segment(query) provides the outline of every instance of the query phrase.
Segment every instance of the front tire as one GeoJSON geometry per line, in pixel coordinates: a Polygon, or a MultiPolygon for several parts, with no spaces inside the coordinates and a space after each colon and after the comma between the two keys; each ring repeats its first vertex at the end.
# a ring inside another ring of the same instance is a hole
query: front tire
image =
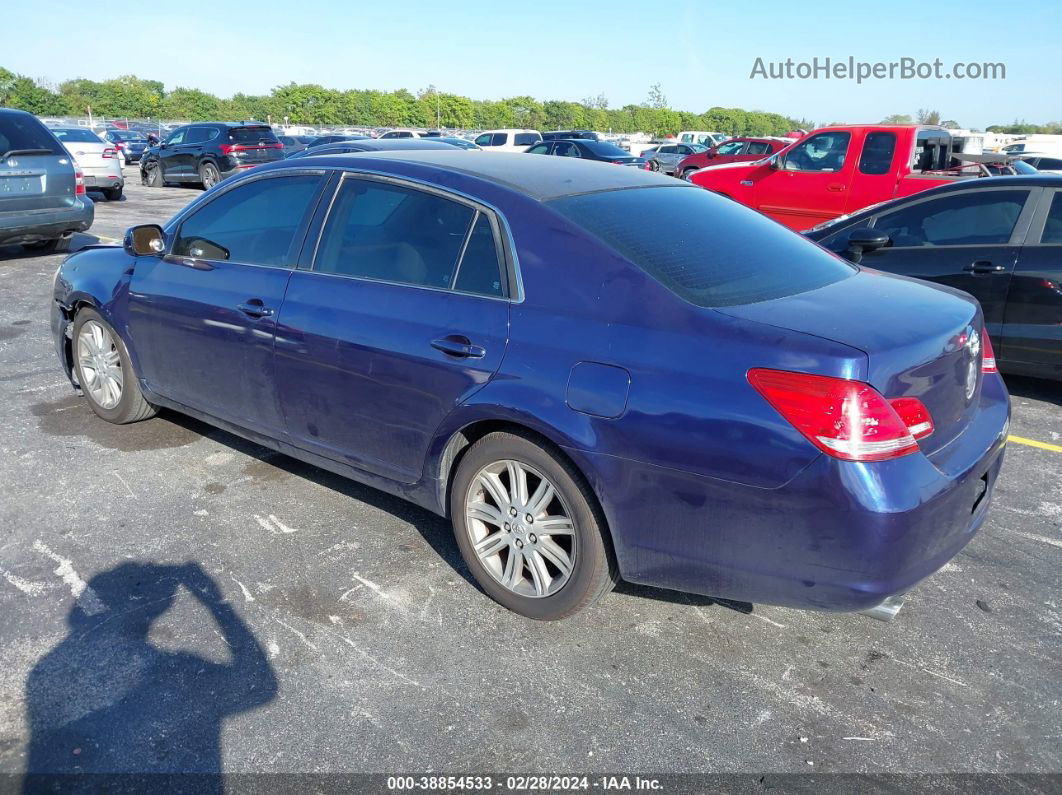
{"type": "Polygon", "coordinates": [[[143,396],[124,344],[119,336],[97,311],[84,307],[75,317],[72,346],[73,366],[84,395],[93,411],[104,420],[116,424],[137,422],[154,416],[158,411],[143,396]]]}
{"type": "Polygon", "coordinates": [[[156,163],[148,163],[142,169],[142,182],[145,186],[153,188],[164,187],[164,181],[161,166],[156,163]]]}
{"type": "Polygon", "coordinates": [[[498,432],[489,434],[472,445],[460,460],[451,488],[450,510],[457,542],[467,566],[485,592],[504,607],[535,620],[563,619],[592,604],[612,588],[618,577],[604,519],[594,497],[578,471],[565,458],[543,446],[534,436],[518,432],[498,432]]]}

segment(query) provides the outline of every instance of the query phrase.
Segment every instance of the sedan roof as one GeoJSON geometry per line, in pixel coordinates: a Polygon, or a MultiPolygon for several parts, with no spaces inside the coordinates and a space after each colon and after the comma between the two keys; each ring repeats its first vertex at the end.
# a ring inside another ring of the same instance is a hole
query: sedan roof
{"type": "MultiPolygon", "coordinates": [[[[365,167],[367,159],[420,164],[461,173],[516,190],[531,198],[544,201],[570,195],[639,187],[675,187],[697,189],[694,185],[654,172],[562,157],[529,156],[525,153],[486,153],[463,150],[441,143],[439,148],[430,150],[373,152],[327,155],[327,164],[334,166],[365,167]]],[[[298,159],[298,164],[305,167],[316,155],[298,159]]]]}

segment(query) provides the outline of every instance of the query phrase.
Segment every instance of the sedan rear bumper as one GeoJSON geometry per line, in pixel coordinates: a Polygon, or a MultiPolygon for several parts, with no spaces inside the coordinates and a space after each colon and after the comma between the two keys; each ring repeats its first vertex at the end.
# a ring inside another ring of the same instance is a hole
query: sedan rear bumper
{"type": "MultiPolygon", "coordinates": [[[[1004,455],[1010,404],[1002,380],[995,376],[983,389],[981,413],[949,455],[930,458],[920,453],[878,463],[844,462],[822,455],[784,486],[773,489],[753,487],[609,456],[589,454],[584,465],[599,482],[593,483],[609,521],[621,573],[632,582],[729,599],[820,610],[862,611],[907,591],[948,563],[972,538],[984,522],[1004,455]],[[620,490],[601,484],[622,484],[620,490]]],[[[570,451],[579,464],[585,453],[570,451]]]]}
{"type": "Polygon", "coordinates": [[[28,243],[56,239],[71,233],[85,231],[90,228],[94,219],[94,206],[92,201],[84,197],[78,197],[69,205],[59,208],[18,213],[14,212],[0,213],[0,243],[28,243]]]}

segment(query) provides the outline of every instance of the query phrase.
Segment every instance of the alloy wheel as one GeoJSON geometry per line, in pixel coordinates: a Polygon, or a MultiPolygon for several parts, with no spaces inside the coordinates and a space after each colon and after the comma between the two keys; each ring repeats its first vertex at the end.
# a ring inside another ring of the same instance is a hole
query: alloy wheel
{"type": "Polygon", "coordinates": [[[510,591],[521,596],[539,598],[553,595],[562,589],[571,578],[578,550],[573,515],[557,488],[539,471],[519,461],[500,460],[483,467],[472,480],[465,499],[466,530],[477,558],[493,579],[510,591]]]}
{"type": "Polygon", "coordinates": [[[124,381],[120,355],[111,333],[95,320],[90,320],[83,324],[79,332],[77,342],[77,356],[83,389],[87,390],[94,402],[103,409],[113,409],[120,403],[123,391],[124,381]]]}

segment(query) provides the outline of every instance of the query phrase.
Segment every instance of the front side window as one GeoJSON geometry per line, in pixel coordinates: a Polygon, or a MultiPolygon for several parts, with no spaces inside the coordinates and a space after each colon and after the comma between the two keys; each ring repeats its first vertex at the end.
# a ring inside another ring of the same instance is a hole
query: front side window
{"type": "Polygon", "coordinates": [[[816,134],[793,148],[785,158],[785,170],[816,172],[837,172],[843,167],[851,136],[849,132],[839,131],[816,134]]]}
{"type": "Polygon", "coordinates": [[[870,175],[879,175],[888,173],[891,169],[896,146],[896,135],[892,132],[871,132],[866,135],[859,163],[860,172],[870,175]]]}
{"type": "Polygon", "coordinates": [[[508,140],[508,133],[494,133],[492,136],[490,145],[495,146],[503,146],[507,144],[508,140]]]}
{"type": "Polygon", "coordinates": [[[319,244],[314,266],[315,271],[397,283],[444,288],[450,288],[459,258],[476,211],[467,205],[424,191],[381,181],[349,178],[344,180],[335,199],[319,244]]]}
{"type": "Polygon", "coordinates": [[[1053,171],[1062,170],[1062,160],[1051,158],[1040,158],[1038,163],[1036,164],[1036,168],[1042,170],[1049,170],[1053,171]]]}
{"type": "Polygon", "coordinates": [[[959,245],[1002,245],[1008,243],[1028,195],[1026,190],[981,190],[955,194],[917,203],[879,217],[873,228],[889,235],[893,247],[952,246],[959,245]]]}
{"type": "Polygon", "coordinates": [[[567,157],[581,157],[577,146],[569,142],[560,141],[555,144],[554,154],[558,156],[567,157]]]}
{"type": "Polygon", "coordinates": [[[737,155],[741,154],[747,142],[739,141],[731,141],[718,146],[716,150],[717,155],[737,155]]]}
{"type": "Polygon", "coordinates": [[[183,221],[171,254],[178,256],[277,267],[294,267],[298,244],[296,233],[310,209],[313,198],[322,179],[314,174],[260,179],[227,191],[196,211],[183,221]]]}
{"type": "Polygon", "coordinates": [[[185,139],[185,143],[201,143],[210,139],[212,131],[210,128],[202,127],[191,127],[188,132],[185,139]]]}
{"type": "Polygon", "coordinates": [[[544,142],[536,145],[527,150],[528,153],[539,154],[548,154],[549,148],[549,144],[544,142]]]}
{"type": "Polygon", "coordinates": [[[166,145],[177,145],[183,143],[187,132],[188,128],[180,128],[172,133],[166,141],[166,145]]]}
{"type": "Polygon", "coordinates": [[[485,133],[478,136],[474,141],[477,145],[482,147],[491,146],[492,136],[490,133],[485,133]]]}

